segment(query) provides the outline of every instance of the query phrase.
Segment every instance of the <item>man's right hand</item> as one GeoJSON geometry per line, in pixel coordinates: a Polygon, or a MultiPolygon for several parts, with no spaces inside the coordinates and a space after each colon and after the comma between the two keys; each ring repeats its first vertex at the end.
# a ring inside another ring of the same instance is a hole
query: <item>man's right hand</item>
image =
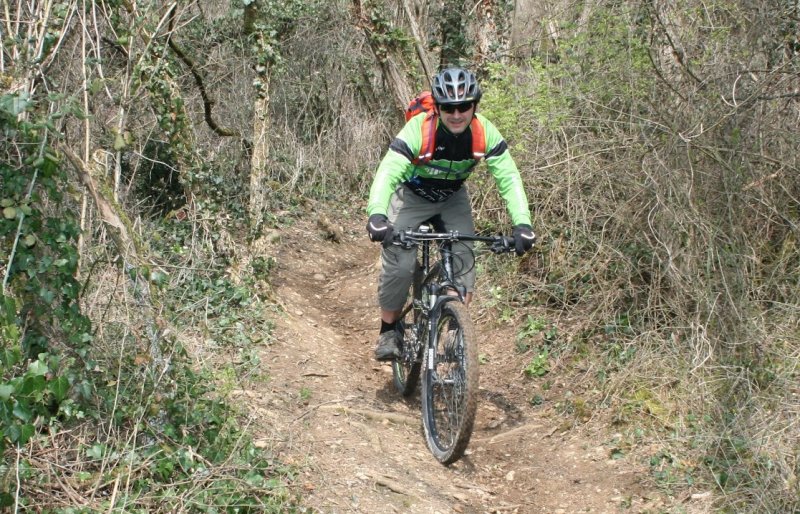
{"type": "Polygon", "coordinates": [[[371,241],[383,241],[384,243],[391,241],[393,229],[386,216],[382,214],[374,214],[369,217],[367,225],[367,230],[371,241]]]}

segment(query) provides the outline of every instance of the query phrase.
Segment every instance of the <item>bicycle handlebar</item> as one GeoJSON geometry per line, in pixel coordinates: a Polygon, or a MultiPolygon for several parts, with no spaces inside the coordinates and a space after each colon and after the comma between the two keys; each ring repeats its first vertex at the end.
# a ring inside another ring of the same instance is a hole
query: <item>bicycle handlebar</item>
{"type": "Polygon", "coordinates": [[[442,232],[438,233],[434,232],[421,232],[410,230],[395,231],[392,237],[392,243],[406,248],[410,248],[423,241],[447,241],[451,242],[466,241],[476,241],[490,243],[489,250],[496,254],[513,252],[515,248],[515,238],[501,235],[493,236],[482,236],[471,234],[462,234],[457,231],[442,232]]]}

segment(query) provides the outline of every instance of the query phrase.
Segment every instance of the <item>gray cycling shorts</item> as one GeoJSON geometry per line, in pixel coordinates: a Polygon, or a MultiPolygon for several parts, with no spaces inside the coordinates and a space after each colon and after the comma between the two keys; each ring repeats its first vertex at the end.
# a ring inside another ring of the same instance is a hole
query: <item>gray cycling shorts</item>
{"type": "MultiPolygon", "coordinates": [[[[436,203],[423,199],[412,192],[402,184],[392,195],[388,211],[388,218],[396,230],[416,229],[424,222],[436,217],[442,223],[437,229],[447,231],[456,230],[465,234],[474,234],[474,228],[470,200],[465,186],[444,201],[436,203]]],[[[381,257],[382,266],[378,288],[378,297],[381,310],[400,311],[406,302],[413,279],[417,254],[417,249],[403,249],[398,246],[393,245],[382,250],[381,257]]],[[[468,292],[473,292],[475,281],[474,257],[472,251],[472,243],[457,243],[454,247],[454,266],[458,282],[466,287],[468,292]]]]}

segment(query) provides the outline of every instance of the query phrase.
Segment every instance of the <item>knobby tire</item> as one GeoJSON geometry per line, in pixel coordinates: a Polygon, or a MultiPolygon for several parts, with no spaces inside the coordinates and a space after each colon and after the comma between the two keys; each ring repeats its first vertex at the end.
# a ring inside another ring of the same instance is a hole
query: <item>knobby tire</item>
{"type": "Polygon", "coordinates": [[[476,411],[479,380],[477,346],[474,329],[465,306],[458,301],[448,301],[442,305],[436,325],[434,346],[435,352],[425,351],[422,371],[422,408],[425,437],[429,449],[438,461],[447,466],[462,457],[471,437],[476,411]]]}

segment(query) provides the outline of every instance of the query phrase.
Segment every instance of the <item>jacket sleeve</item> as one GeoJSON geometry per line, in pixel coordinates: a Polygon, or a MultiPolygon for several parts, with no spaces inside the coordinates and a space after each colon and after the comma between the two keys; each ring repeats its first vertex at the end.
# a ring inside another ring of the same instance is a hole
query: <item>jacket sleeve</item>
{"type": "Polygon", "coordinates": [[[399,184],[411,176],[414,166],[411,161],[418,155],[421,145],[421,124],[425,117],[422,113],[409,120],[390,145],[388,150],[378,167],[371,186],[367,208],[367,215],[378,214],[387,214],[391,196],[399,184]]]}
{"type": "Polygon", "coordinates": [[[504,140],[495,126],[483,116],[478,114],[484,128],[486,140],[486,160],[489,170],[493,176],[500,195],[504,199],[508,211],[514,225],[523,224],[532,225],[531,216],[527,198],[521,176],[504,140]]]}

